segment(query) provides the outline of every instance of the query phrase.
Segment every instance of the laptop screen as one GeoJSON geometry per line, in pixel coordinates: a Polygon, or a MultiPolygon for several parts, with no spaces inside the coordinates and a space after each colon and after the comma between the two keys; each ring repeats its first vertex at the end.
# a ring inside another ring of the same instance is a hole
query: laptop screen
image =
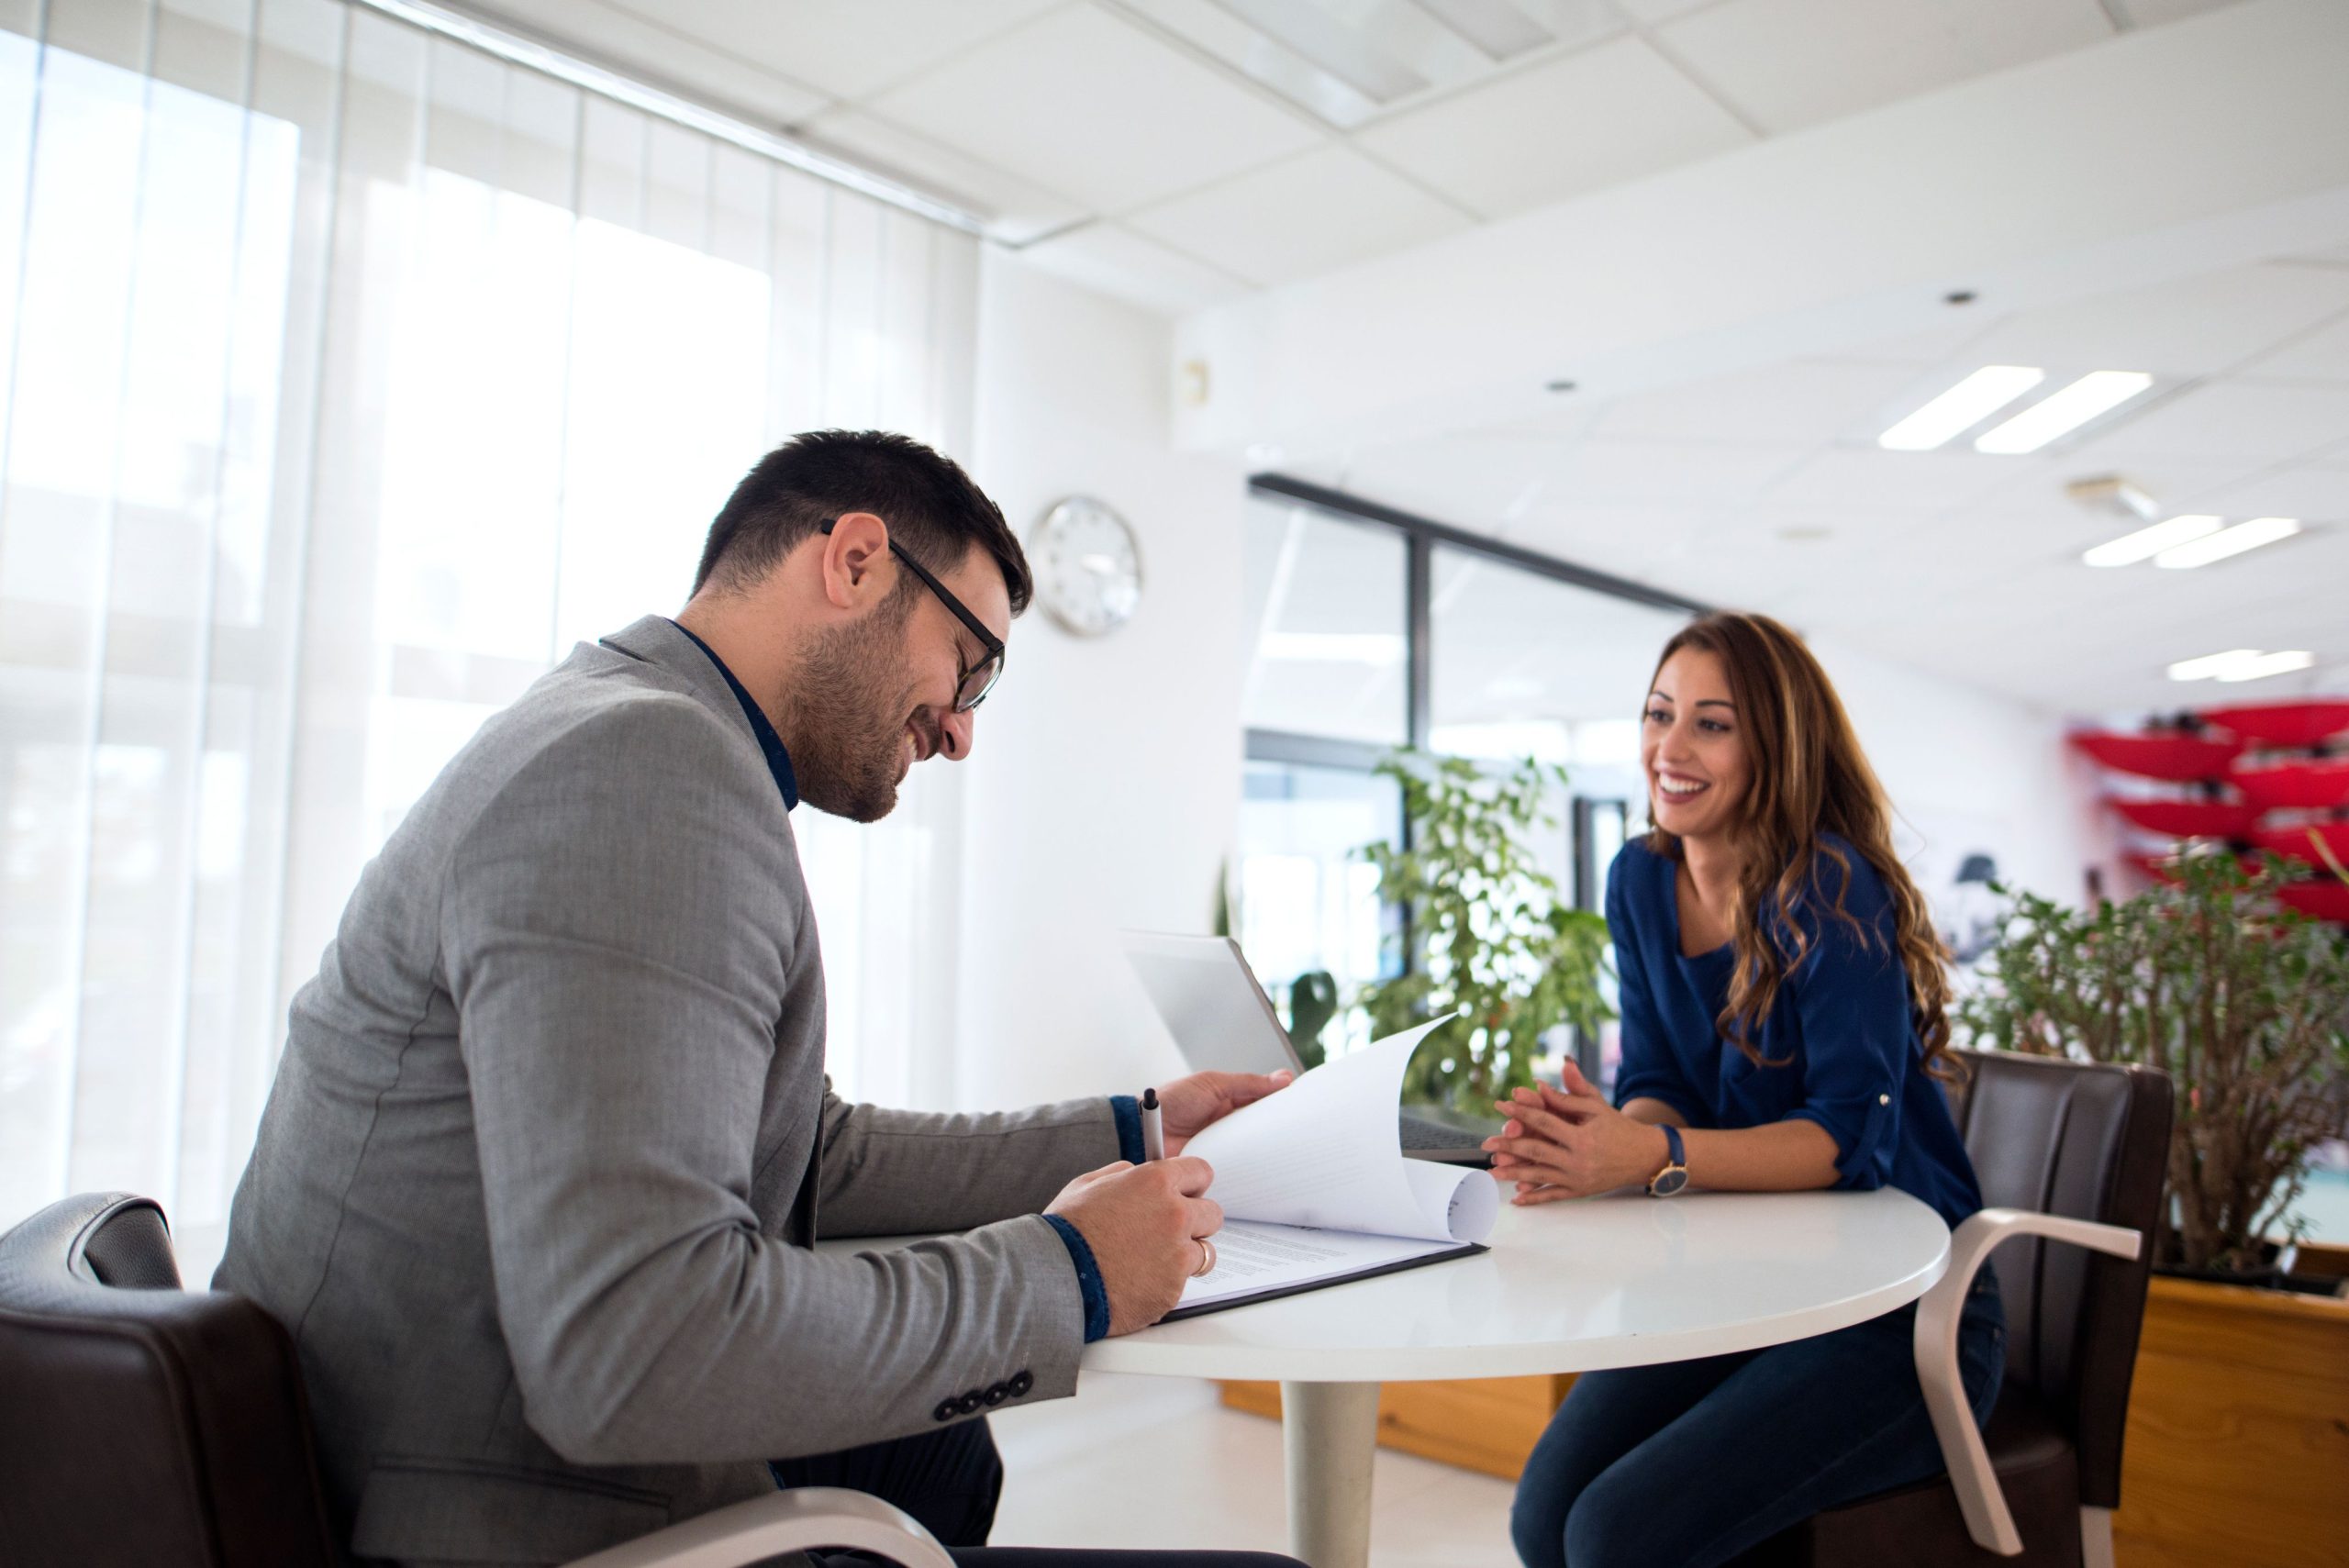
{"type": "Polygon", "coordinates": [[[1124,951],[1191,1070],[1263,1073],[1298,1066],[1286,1032],[1236,944],[1228,938],[1121,932],[1124,951]]]}

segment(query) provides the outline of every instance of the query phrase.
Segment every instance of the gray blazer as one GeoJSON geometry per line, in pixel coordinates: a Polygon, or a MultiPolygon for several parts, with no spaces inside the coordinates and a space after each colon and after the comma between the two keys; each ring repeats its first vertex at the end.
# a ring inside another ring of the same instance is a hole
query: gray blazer
{"type": "Polygon", "coordinates": [[[1082,1343],[1083,1297],[1067,1249],[1038,1212],[1071,1175],[1119,1157],[1111,1106],[1093,1099],[1013,1114],[925,1115],[842,1104],[824,1075],[825,998],[818,940],[787,814],[747,720],[720,673],[681,630],[656,616],[573,655],[489,722],[440,776],[363,873],[317,975],[294,999],[288,1037],[214,1284],[257,1300],[285,1324],[300,1351],[330,1499],[356,1557],[410,1562],[557,1562],[774,1487],[763,1462],[925,1431],[995,1403],[1071,1394],[1082,1343]],[[940,1230],[969,1233],[886,1252],[816,1254],[814,1238],[940,1230]]]}

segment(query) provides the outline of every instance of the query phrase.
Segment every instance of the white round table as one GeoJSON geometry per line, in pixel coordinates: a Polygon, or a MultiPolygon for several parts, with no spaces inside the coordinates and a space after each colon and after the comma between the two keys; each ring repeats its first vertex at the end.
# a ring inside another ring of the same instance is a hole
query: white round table
{"type": "Polygon", "coordinates": [[[1086,1347],[1085,1370],[1220,1379],[1279,1380],[1283,1386],[1291,1551],[1313,1568],[1365,1568],[1378,1387],[1382,1382],[1515,1376],[1650,1364],[1767,1347],[1849,1327],[1917,1300],[1943,1273],[1951,1233],[1931,1207],[1887,1188],[1871,1193],[1695,1194],[1663,1201],[1631,1193],[1521,1209],[1505,1206],[1487,1253],[1166,1324],[1086,1347]]]}

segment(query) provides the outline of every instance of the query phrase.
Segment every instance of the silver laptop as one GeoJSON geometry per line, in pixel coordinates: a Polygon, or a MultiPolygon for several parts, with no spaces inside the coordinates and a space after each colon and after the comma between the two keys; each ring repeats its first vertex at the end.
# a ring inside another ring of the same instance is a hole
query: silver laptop
{"type": "MultiPolygon", "coordinates": [[[[1261,1073],[1304,1070],[1272,1004],[1234,940],[1225,938],[1121,931],[1124,951],[1192,1071],[1261,1073]]],[[[1490,1162],[1480,1143],[1501,1130],[1498,1118],[1485,1122],[1425,1106],[1397,1110],[1402,1153],[1413,1158],[1483,1166],[1490,1162]]]]}

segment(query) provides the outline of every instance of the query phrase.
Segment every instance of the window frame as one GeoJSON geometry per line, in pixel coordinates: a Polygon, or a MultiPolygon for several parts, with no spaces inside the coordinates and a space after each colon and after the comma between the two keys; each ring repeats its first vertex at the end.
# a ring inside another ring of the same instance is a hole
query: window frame
{"type": "MultiPolygon", "coordinates": [[[[1376,524],[1402,535],[1406,548],[1405,595],[1406,745],[1429,751],[1432,728],[1432,590],[1434,552],[1439,546],[1482,557],[1556,582],[1653,608],[1680,612],[1693,618],[1712,612],[1715,606],[1658,587],[1623,578],[1286,474],[1267,471],[1249,475],[1247,495],[1308,507],[1345,522],[1376,524]]],[[[1393,751],[1384,744],[1249,727],[1243,730],[1243,760],[1370,773],[1393,751]]],[[[1594,811],[1612,806],[1629,816],[1631,803],[1612,797],[1573,795],[1567,808],[1568,863],[1575,869],[1569,894],[1578,908],[1598,910],[1603,869],[1593,862],[1591,823],[1594,811]]],[[[1572,1048],[1577,1065],[1597,1082],[1599,1041],[1575,1029],[1572,1048]]],[[[1413,960],[1409,910],[1393,911],[1406,969],[1413,960]]],[[[1404,848],[1409,845],[1410,824],[1407,817],[1401,823],[1404,848]]]]}

